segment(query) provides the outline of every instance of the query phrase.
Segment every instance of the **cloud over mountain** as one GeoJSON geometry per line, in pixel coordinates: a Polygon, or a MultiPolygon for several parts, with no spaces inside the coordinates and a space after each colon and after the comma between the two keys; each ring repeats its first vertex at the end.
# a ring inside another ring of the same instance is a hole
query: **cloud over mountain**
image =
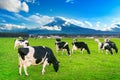
{"type": "MultiPolygon", "coordinates": [[[[27,24],[23,23],[21,25],[6,23],[6,21],[1,21],[4,23],[0,25],[0,31],[8,31],[6,30],[13,32],[11,31],[18,32],[23,32],[31,34],[50,34],[55,33],[53,34],[59,33],[59,34],[63,33],[68,34],[108,34],[113,32],[114,33],[118,32],[116,33],[118,33],[120,29],[119,24],[116,24],[116,27],[115,24],[111,24],[113,25],[109,27],[107,27],[107,24],[105,28],[104,29],[106,30],[99,30],[93,29],[93,25],[94,26],[91,22],[87,21],[79,21],[74,19],[70,19],[58,16],[56,17],[43,16],[38,14],[29,16],[27,17],[22,16],[18,14],[14,15],[18,17],[16,18],[21,18],[21,19],[26,21],[30,23],[28,24],[35,23],[39,26],[37,27],[33,27],[36,25],[32,26],[26,25],[27,24]]],[[[95,27],[97,27],[101,26],[101,22],[98,21],[95,25],[97,26],[95,27]]]]}
{"type": "Polygon", "coordinates": [[[25,29],[25,26],[23,26],[12,24],[2,24],[4,25],[0,25],[0,30],[11,30],[11,31],[15,29],[25,29]]]}

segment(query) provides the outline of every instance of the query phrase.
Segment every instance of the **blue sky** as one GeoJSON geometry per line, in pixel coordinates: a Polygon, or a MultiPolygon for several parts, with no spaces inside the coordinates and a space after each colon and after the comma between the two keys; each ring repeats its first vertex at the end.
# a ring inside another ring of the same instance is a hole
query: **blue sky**
{"type": "Polygon", "coordinates": [[[118,27],[114,24],[120,24],[120,0],[0,0],[0,25],[5,25],[4,26],[0,26],[0,29],[4,29],[23,28],[39,28],[40,26],[44,27],[43,25],[53,21],[54,19],[54,17],[58,16],[69,22],[73,23],[80,26],[94,29],[101,30],[109,30],[114,27],[118,27]]]}

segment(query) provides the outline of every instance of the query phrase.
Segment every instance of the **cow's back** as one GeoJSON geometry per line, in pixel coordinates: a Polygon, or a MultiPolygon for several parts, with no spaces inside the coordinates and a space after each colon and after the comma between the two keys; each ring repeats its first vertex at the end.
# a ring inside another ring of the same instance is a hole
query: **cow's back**
{"type": "Polygon", "coordinates": [[[60,49],[65,47],[66,42],[58,42],[57,44],[59,48],[60,49]]]}
{"type": "Polygon", "coordinates": [[[35,46],[33,47],[35,51],[33,57],[34,55],[34,57],[36,60],[36,64],[40,63],[42,60],[43,57],[44,59],[46,52],[46,51],[45,47],[41,46],[35,46]]]}
{"type": "Polygon", "coordinates": [[[76,42],[74,43],[77,48],[82,48],[87,45],[86,44],[85,42],[84,42],[76,42]]]}

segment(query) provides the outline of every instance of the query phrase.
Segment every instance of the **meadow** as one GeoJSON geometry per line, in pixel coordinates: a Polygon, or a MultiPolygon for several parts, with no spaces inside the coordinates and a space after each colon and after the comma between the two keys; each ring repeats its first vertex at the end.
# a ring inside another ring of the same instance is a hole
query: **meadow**
{"type": "MultiPolygon", "coordinates": [[[[14,50],[14,42],[15,38],[0,38],[0,80],[120,80],[120,51],[116,54],[114,51],[114,55],[107,54],[103,53],[98,53],[98,46],[94,39],[82,38],[78,38],[79,41],[83,41],[87,43],[90,49],[91,53],[89,56],[85,50],[83,55],[82,53],[81,55],[80,50],[75,51],[73,55],[72,53],[71,56],[67,56],[66,53],[62,54],[61,50],[57,55],[55,48],[55,39],[46,39],[48,38],[37,39],[29,38],[28,40],[31,46],[46,46],[50,47],[53,51],[56,57],[60,63],[60,67],[58,73],[54,72],[53,65],[45,67],[46,71],[45,75],[41,75],[42,65],[32,66],[28,67],[28,70],[29,76],[25,76],[24,72],[21,73],[23,73],[22,76],[19,75],[18,70],[18,55],[17,50],[18,49],[14,50]]],[[[111,41],[115,42],[119,50],[120,50],[120,39],[118,38],[111,38],[111,41]]],[[[72,44],[73,38],[63,38],[62,41],[65,41],[69,43],[70,49],[72,48],[72,44]]],[[[103,41],[103,38],[100,38],[100,41],[103,41]]]]}

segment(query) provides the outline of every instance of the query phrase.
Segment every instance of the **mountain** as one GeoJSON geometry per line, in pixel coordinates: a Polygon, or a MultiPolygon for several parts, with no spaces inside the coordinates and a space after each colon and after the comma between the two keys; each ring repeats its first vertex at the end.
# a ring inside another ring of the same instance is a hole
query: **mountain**
{"type": "Polygon", "coordinates": [[[116,24],[116,27],[112,28],[111,29],[112,32],[115,32],[120,33],[120,24],[116,24]]]}
{"type": "Polygon", "coordinates": [[[22,28],[20,28],[20,27],[16,25],[0,25],[0,32],[23,32],[29,34],[120,34],[120,25],[117,24],[118,27],[112,28],[111,29],[113,30],[109,31],[104,31],[96,30],[88,28],[85,28],[81,26],[77,25],[72,22],[71,22],[66,19],[62,17],[54,17],[54,20],[51,22],[42,26],[41,26],[38,28],[29,29],[22,26],[22,28]],[[6,26],[8,27],[6,28],[5,26],[6,26]],[[7,29],[8,28],[10,29],[7,29]]]}
{"type": "MultiPolygon", "coordinates": [[[[55,20],[43,26],[45,27],[49,27],[54,28],[56,26],[59,28],[56,28],[60,30],[56,31],[58,30],[54,30],[53,29],[54,33],[58,33],[71,34],[112,34],[112,32],[108,31],[103,31],[97,30],[86,28],[84,28],[82,27],[69,22],[59,17],[55,17],[54,19],[55,20]]],[[[48,30],[48,28],[44,28],[43,30],[48,30]]],[[[113,33],[115,33],[114,31],[113,33]]]]}

